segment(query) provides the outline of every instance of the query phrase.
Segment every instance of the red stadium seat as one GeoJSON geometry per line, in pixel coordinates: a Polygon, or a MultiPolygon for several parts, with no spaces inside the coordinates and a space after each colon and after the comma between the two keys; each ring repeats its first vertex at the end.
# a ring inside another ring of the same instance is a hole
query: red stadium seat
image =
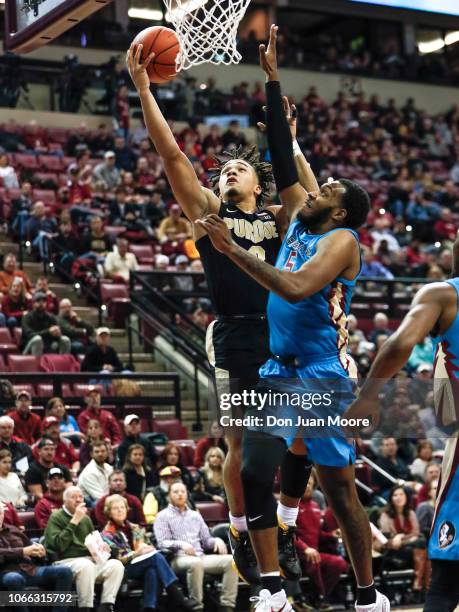
{"type": "Polygon", "coordinates": [[[27,391],[31,396],[35,396],[35,391],[33,385],[31,384],[17,384],[13,385],[13,386],[16,393],[20,391],[27,391]]]}
{"type": "Polygon", "coordinates": [[[130,301],[128,287],[123,284],[113,284],[102,282],[100,291],[101,295],[101,302],[107,305],[109,318],[113,321],[115,327],[123,327],[126,319],[130,311],[130,301]]]}
{"type": "Polygon", "coordinates": [[[63,166],[62,165],[62,159],[59,157],[54,155],[50,156],[40,155],[38,161],[41,167],[45,170],[58,173],[62,170],[63,166]]]}
{"type": "Polygon", "coordinates": [[[58,143],[62,145],[66,144],[69,137],[69,133],[67,129],[58,127],[54,127],[48,128],[48,137],[50,142],[58,143]]]}
{"type": "Polygon", "coordinates": [[[154,254],[152,246],[148,244],[141,245],[129,244],[129,250],[135,255],[137,259],[139,264],[149,265],[154,263],[154,254]]]}
{"type": "Polygon", "coordinates": [[[18,353],[18,346],[13,340],[9,331],[7,328],[0,328],[0,354],[18,353]]]}
{"type": "Polygon", "coordinates": [[[7,368],[6,364],[2,355],[0,355],[0,371],[2,372],[6,372],[7,368]]]}
{"type": "Polygon", "coordinates": [[[56,196],[55,191],[48,189],[33,189],[33,196],[34,200],[39,200],[43,201],[45,205],[54,205],[56,202],[56,196]]]}
{"type": "Polygon", "coordinates": [[[19,347],[21,345],[22,335],[22,328],[20,327],[14,327],[13,330],[13,336],[14,340],[19,347]]]}
{"type": "Polygon", "coordinates": [[[80,372],[80,365],[77,359],[73,355],[69,354],[59,355],[61,354],[45,354],[40,359],[40,369],[45,372],[80,372]]]}
{"type": "Polygon", "coordinates": [[[37,157],[35,155],[27,154],[20,154],[16,153],[14,157],[14,163],[22,168],[30,170],[34,170],[39,168],[37,157]]]}
{"type": "Polygon", "coordinates": [[[209,525],[213,525],[224,522],[228,520],[228,512],[225,505],[223,503],[213,502],[197,502],[196,505],[197,510],[200,512],[205,522],[209,525]]]}
{"type": "Polygon", "coordinates": [[[188,432],[187,428],[182,425],[179,420],[174,418],[175,419],[152,419],[152,431],[166,434],[169,440],[184,440],[188,439],[188,432]]]}
{"type": "MultiPolygon", "coordinates": [[[[42,397],[49,398],[53,396],[53,385],[50,383],[39,383],[36,387],[38,397],[42,397]]],[[[75,395],[70,385],[64,383],[62,386],[62,397],[71,397],[75,395]]]]}
{"type": "Polygon", "coordinates": [[[40,360],[38,356],[30,355],[10,354],[7,359],[9,367],[9,372],[25,372],[36,373],[40,371],[40,360]]]}
{"type": "Polygon", "coordinates": [[[84,397],[88,391],[89,387],[97,387],[100,392],[102,396],[104,396],[108,395],[107,391],[105,389],[102,385],[90,385],[88,382],[87,384],[81,383],[76,383],[73,385],[73,389],[75,397],[84,397]]]}
{"type": "MultiPolygon", "coordinates": [[[[58,174],[51,172],[37,172],[39,173],[34,173],[34,178],[42,183],[46,181],[53,181],[57,186],[59,178],[58,180],[58,174]]],[[[35,192],[38,190],[35,190],[34,194],[35,196],[35,192]]]]}

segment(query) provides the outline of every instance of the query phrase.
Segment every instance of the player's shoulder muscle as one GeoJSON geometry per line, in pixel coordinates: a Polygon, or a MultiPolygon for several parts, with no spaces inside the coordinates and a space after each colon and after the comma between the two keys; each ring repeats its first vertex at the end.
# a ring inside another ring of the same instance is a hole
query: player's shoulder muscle
{"type": "Polygon", "coordinates": [[[437,282],[430,283],[418,290],[413,299],[412,306],[433,304],[445,307],[457,301],[457,294],[454,288],[449,284],[443,281],[437,282]]]}

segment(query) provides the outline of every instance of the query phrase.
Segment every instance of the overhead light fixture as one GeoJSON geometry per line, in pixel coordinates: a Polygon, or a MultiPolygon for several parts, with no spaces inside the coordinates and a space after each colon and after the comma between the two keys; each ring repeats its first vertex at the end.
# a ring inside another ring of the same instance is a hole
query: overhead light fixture
{"type": "Polygon", "coordinates": [[[133,7],[128,10],[128,17],[135,19],[142,19],[152,21],[162,21],[164,16],[162,11],[158,9],[154,9],[136,8],[133,7]]]}
{"type": "Polygon", "coordinates": [[[418,43],[418,49],[421,54],[427,54],[435,52],[440,50],[447,46],[454,44],[459,42],[459,31],[454,31],[447,34],[444,39],[440,38],[434,39],[430,41],[422,42],[418,43]]]}

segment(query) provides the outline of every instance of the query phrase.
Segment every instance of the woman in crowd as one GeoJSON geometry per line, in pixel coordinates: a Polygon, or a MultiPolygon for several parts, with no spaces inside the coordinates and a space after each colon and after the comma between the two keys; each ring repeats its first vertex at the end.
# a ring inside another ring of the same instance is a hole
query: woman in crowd
{"type": "Polygon", "coordinates": [[[194,501],[211,501],[225,503],[225,493],[223,483],[223,465],[225,458],[224,453],[217,445],[207,451],[203,468],[199,470],[193,494],[194,501]]]}
{"type": "Polygon", "coordinates": [[[215,446],[219,447],[224,453],[226,455],[228,449],[223,436],[223,430],[218,421],[213,421],[210,426],[209,431],[209,435],[197,441],[193,462],[195,467],[200,468],[203,466],[206,454],[209,449],[215,446]]]}
{"type": "Polygon", "coordinates": [[[86,440],[81,444],[79,457],[80,461],[80,471],[91,461],[91,450],[93,445],[97,443],[104,442],[108,443],[109,452],[108,463],[113,464],[114,456],[110,439],[103,437],[103,431],[100,422],[96,419],[89,419],[86,434],[86,440]]]}
{"type": "Polygon", "coordinates": [[[26,296],[26,290],[23,282],[21,278],[17,277],[13,282],[7,294],[3,297],[1,309],[6,319],[6,323],[8,327],[12,328],[21,326],[22,318],[32,307],[32,300],[26,296]]]}
{"type": "Polygon", "coordinates": [[[426,541],[429,537],[432,523],[433,522],[438,484],[438,480],[434,479],[428,484],[428,500],[424,502],[419,503],[416,509],[416,514],[419,524],[420,532],[426,537],[426,541]]]}
{"type": "Polygon", "coordinates": [[[179,446],[172,442],[170,442],[165,447],[161,454],[161,467],[174,466],[180,468],[182,481],[187,487],[188,491],[192,492],[195,484],[193,476],[186,466],[183,465],[181,454],[179,446]]]}
{"type": "Polygon", "coordinates": [[[143,579],[143,588],[144,610],[152,611],[156,609],[158,589],[164,586],[168,594],[168,607],[172,610],[192,610],[196,608],[196,602],[191,599],[185,598],[179,587],[177,577],[162,554],[148,543],[145,530],[127,520],[128,502],[123,496],[114,494],[106,498],[104,512],[108,520],[101,535],[111,548],[112,557],[120,560],[125,566],[125,573],[128,578],[135,579],[143,579]],[[136,561],[141,555],[145,555],[144,559],[136,561]]]}
{"type": "Polygon", "coordinates": [[[379,526],[384,535],[388,538],[386,559],[390,562],[391,558],[409,564],[414,563],[415,577],[412,589],[419,595],[423,588],[427,562],[426,540],[420,533],[419,524],[415,513],[411,508],[411,502],[409,490],[397,485],[391,489],[388,504],[381,514],[379,522],[379,526]]]}
{"type": "Polygon", "coordinates": [[[0,502],[10,502],[13,506],[18,507],[25,506],[27,499],[27,495],[17,474],[11,471],[12,467],[12,454],[7,450],[0,450],[0,502]]]}
{"type": "Polygon", "coordinates": [[[132,444],[127,451],[125,462],[122,468],[126,477],[127,489],[127,493],[134,495],[143,501],[145,495],[146,489],[154,486],[158,484],[158,476],[156,472],[150,468],[146,461],[144,447],[139,444],[132,444]]]}
{"type": "Polygon", "coordinates": [[[411,473],[415,478],[419,478],[420,481],[423,481],[426,467],[428,463],[432,461],[433,453],[433,448],[432,443],[426,440],[422,440],[418,442],[417,449],[417,454],[415,459],[409,468],[411,473]]]}
{"type": "Polygon", "coordinates": [[[70,438],[73,443],[79,446],[85,437],[79,429],[76,419],[72,415],[67,414],[63,400],[59,397],[53,397],[48,402],[46,407],[45,416],[54,416],[59,419],[60,436],[70,438]]]}

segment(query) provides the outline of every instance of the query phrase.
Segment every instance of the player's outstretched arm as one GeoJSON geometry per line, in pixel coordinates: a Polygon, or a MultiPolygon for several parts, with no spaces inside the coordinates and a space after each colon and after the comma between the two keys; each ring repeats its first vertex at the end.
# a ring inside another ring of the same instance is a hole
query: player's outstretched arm
{"type": "Polygon", "coordinates": [[[358,243],[355,238],[350,232],[345,230],[335,232],[319,241],[316,254],[297,271],[280,270],[259,259],[234,243],[225,222],[215,214],[211,214],[195,222],[207,232],[215,248],[226,255],[261,285],[291,303],[296,303],[316,293],[332,282],[338,277],[347,274],[357,275],[360,267],[360,259],[358,243]]]}
{"type": "Polygon", "coordinates": [[[360,391],[358,399],[354,401],[344,414],[344,418],[365,418],[371,415],[378,415],[380,408],[378,398],[379,393],[394,375],[405,366],[416,344],[421,343],[434,328],[449,305],[455,306],[456,298],[455,290],[443,282],[430,284],[422,288],[415,296],[410,309],[397,330],[388,338],[379,351],[364,383],[360,391]]]}
{"type": "Polygon", "coordinates": [[[268,48],[260,44],[260,64],[266,76],[267,114],[267,131],[268,141],[276,184],[288,219],[291,220],[307,198],[307,192],[318,190],[318,185],[314,175],[304,156],[299,149],[297,144],[294,156],[292,137],[294,141],[296,134],[296,119],[292,115],[292,110],[286,98],[282,99],[277,62],[277,36],[278,28],[275,24],[271,26],[268,48]]]}
{"type": "Polygon", "coordinates": [[[155,147],[163,162],[165,171],[175,196],[187,217],[193,221],[210,211],[214,210],[219,201],[211,191],[202,187],[199,182],[192,164],[180,149],[168,124],[161,112],[150,90],[150,83],[146,68],[155,55],[151,54],[144,62],[141,61],[142,45],[131,46],[127,54],[127,65],[131,76],[140,98],[146,127],[155,147]]]}

